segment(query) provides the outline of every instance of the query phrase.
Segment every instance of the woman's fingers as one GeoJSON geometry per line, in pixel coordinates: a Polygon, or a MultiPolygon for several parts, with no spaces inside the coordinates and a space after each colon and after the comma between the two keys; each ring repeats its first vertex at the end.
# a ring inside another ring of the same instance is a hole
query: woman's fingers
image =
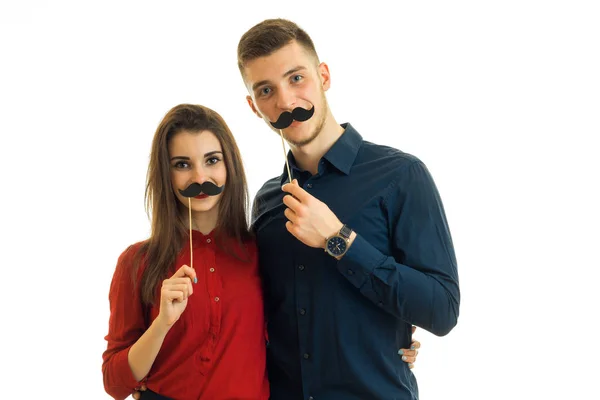
{"type": "Polygon", "coordinates": [[[399,349],[398,353],[401,357],[402,361],[412,364],[415,362],[418,354],[418,350],[403,349],[399,349]]]}
{"type": "Polygon", "coordinates": [[[175,273],[171,278],[179,278],[188,277],[195,283],[197,283],[197,278],[196,271],[192,268],[187,265],[182,265],[175,273]]]}
{"type": "Polygon", "coordinates": [[[162,287],[164,288],[166,287],[171,290],[180,290],[185,291],[185,299],[193,293],[193,286],[190,278],[186,277],[187,278],[177,278],[167,279],[163,281],[162,287]]]}

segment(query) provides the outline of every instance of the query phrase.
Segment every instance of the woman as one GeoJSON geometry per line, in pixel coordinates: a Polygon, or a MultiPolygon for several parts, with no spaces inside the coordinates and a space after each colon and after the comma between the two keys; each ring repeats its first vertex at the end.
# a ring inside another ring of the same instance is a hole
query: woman
{"type": "MultiPolygon", "coordinates": [[[[269,399],[269,389],[266,371],[264,310],[255,244],[247,226],[248,192],[242,161],[233,135],[219,114],[203,106],[183,104],[170,110],[159,125],[153,140],[147,179],[146,198],[147,209],[151,212],[152,230],[148,240],[131,245],[119,257],[110,289],[110,315],[107,350],[103,353],[103,372],[105,391],[115,399],[124,399],[141,387],[141,399],[269,399]],[[192,198],[184,197],[191,184],[206,184],[214,188],[192,198]],[[189,222],[193,229],[190,238],[189,222]]],[[[406,362],[413,363],[417,352],[403,349],[406,362]]]]}

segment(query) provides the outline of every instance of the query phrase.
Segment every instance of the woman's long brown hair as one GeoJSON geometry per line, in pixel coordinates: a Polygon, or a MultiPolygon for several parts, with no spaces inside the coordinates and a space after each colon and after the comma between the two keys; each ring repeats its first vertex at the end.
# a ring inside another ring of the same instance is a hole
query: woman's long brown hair
{"type": "Polygon", "coordinates": [[[218,113],[204,106],[188,104],[180,104],[169,111],[159,125],[155,133],[152,145],[145,193],[146,211],[151,219],[151,233],[149,239],[143,242],[135,256],[133,272],[134,283],[141,263],[145,264],[139,288],[143,304],[148,305],[155,303],[158,284],[166,278],[189,235],[186,216],[188,210],[176,197],[172,187],[168,147],[170,140],[178,133],[184,131],[193,132],[210,131],[217,137],[222,147],[227,174],[227,181],[218,206],[219,219],[215,231],[215,244],[234,252],[234,256],[242,260],[245,258],[232,248],[244,249],[244,243],[251,238],[248,223],[249,198],[245,174],[240,153],[232,133],[223,119],[218,113]],[[235,239],[239,246],[223,246],[222,239],[235,239]]]}

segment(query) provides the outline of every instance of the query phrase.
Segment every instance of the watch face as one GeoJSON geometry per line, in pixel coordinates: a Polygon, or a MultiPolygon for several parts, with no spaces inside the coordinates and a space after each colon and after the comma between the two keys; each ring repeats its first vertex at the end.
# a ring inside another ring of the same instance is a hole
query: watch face
{"type": "Polygon", "coordinates": [[[327,248],[329,252],[335,256],[338,256],[344,254],[345,250],[346,250],[347,244],[346,240],[340,237],[335,236],[335,237],[330,238],[327,243],[327,248]]]}

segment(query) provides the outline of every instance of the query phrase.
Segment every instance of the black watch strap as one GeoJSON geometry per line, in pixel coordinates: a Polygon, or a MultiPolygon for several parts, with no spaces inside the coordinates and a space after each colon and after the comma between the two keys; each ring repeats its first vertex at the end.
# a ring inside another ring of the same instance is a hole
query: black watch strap
{"type": "Polygon", "coordinates": [[[341,236],[347,240],[349,240],[350,236],[353,230],[346,225],[343,225],[339,232],[340,236],[341,236]]]}

